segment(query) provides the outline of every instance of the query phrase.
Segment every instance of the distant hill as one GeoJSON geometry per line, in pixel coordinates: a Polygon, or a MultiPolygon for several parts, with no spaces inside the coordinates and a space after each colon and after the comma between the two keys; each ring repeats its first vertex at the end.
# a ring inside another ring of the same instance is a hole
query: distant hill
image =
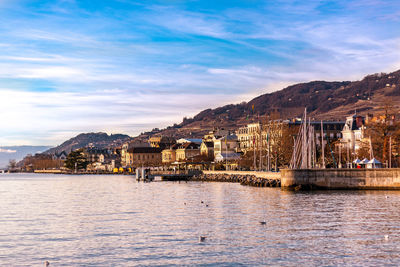
{"type": "Polygon", "coordinates": [[[68,153],[73,150],[85,147],[91,144],[96,147],[101,148],[117,147],[128,141],[132,139],[130,136],[122,134],[113,134],[109,135],[106,133],[98,132],[100,133],[83,133],[76,136],[66,141],[60,145],[56,147],[47,150],[45,153],[50,154],[61,153],[59,152],[65,151],[68,153]]]}
{"type": "Polygon", "coordinates": [[[50,148],[49,146],[3,146],[1,147],[0,148],[0,168],[4,168],[8,166],[10,160],[16,160],[17,162],[23,159],[26,155],[40,153],[50,148]]]}
{"type": "Polygon", "coordinates": [[[260,120],[265,121],[267,114],[272,117],[287,118],[301,117],[306,106],[311,119],[344,120],[346,116],[356,112],[362,115],[369,113],[376,114],[383,112],[382,107],[389,102],[398,113],[400,109],[400,70],[389,74],[379,73],[369,75],[358,81],[347,81],[335,82],[317,81],[295,84],[278,91],[261,95],[248,102],[227,105],[213,109],[205,109],[192,118],[184,118],[181,123],[156,132],[147,132],[136,138],[143,139],[154,134],[181,137],[199,137],[215,127],[223,127],[227,129],[235,129],[250,122],[260,120]]]}

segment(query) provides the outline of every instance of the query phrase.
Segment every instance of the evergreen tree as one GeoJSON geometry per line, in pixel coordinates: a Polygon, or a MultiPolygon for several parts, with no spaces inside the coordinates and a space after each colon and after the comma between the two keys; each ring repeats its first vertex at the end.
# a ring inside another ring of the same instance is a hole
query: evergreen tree
{"type": "Polygon", "coordinates": [[[87,160],[84,154],[82,149],[78,149],[69,153],[65,161],[65,167],[71,170],[79,170],[86,169],[87,166],[89,162],[87,160]]]}

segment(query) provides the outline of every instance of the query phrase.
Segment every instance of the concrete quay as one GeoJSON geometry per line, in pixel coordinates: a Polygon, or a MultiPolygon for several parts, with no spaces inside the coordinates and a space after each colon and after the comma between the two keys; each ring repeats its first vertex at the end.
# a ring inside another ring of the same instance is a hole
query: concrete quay
{"type": "Polygon", "coordinates": [[[300,170],[285,169],[281,170],[281,187],[289,189],[293,188],[298,189],[363,189],[386,189],[400,190],[400,168],[393,168],[391,169],[298,169],[300,170]]]}
{"type": "Polygon", "coordinates": [[[203,173],[194,176],[191,180],[194,181],[220,182],[228,182],[239,183],[242,185],[254,186],[259,187],[280,187],[280,174],[272,172],[254,172],[248,171],[250,172],[234,171],[203,171],[203,173]]]}

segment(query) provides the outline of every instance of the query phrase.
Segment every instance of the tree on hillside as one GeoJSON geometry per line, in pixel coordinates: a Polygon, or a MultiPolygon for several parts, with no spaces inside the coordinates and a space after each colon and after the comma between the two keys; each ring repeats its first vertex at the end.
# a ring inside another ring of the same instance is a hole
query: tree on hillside
{"type": "Polygon", "coordinates": [[[86,169],[86,168],[89,163],[83,153],[83,151],[82,149],[78,149],[69,153],[65,161],[65,167],[71,170],[82,170],[86,169]]]}
{"type": "Polygon", "coordinates": [[[17,166],[17,163],[15,159],[11,159],[10,161],[9,159],[8,169],[11,170],[15,170],[17,166]]]}
{"type": "Polygon", "coordinates": [[[393,150],[394,146],[400,138],[400,133],[399,129],[400,125],[398,121],[396,121],[395,116],[395,110],[392,103],[385,103],[384,108],[384,114],[378,119],[374,121],[367,124],[367,128],[365,134],[366,138],[371,138],[372,147],[374,156],[383,163],[387,163],[389,159],[390,147],[390,139],[392,143],[392,153],[394,152],[393,150]]]}

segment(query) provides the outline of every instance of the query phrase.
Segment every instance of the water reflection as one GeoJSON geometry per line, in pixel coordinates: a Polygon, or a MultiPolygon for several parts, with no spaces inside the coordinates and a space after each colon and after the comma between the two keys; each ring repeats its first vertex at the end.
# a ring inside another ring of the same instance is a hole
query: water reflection
{"type": "Polygon", "coordinates": [[[46,259],[56,266],[80,266],[84,265],[107,266],[207,264],[230,265],[351,265],[373,266],[387,264],[399,265],[399,225],[400,191],[326,191],[306,193],[295,193],[273,188],[255,188],[226,183],[138,183],[129,176],[6,175],[0,177],[0,261],[1,265],[22,266],[42,265],[46,259]],[[199,236],[206,236],[206,242],[199,242],[199,236]],[[259,221],[267,221],[262,226],[259,221]]]}

